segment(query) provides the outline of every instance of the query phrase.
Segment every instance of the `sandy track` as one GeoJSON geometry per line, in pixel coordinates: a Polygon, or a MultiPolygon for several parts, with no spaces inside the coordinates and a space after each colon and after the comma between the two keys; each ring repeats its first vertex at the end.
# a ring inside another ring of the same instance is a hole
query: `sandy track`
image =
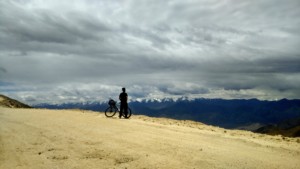
{"type": "Polygon", "coordinates": [[[85,168],[172,168],[239,168],[300,168],[300,139],[292,139],[279,136],[269,136],[234,130],[226,130],[193,122],[150,118],[143,116],[135,116],[131,119],[106,118],[103,114],[94,112],[75,110],[18,109],[0,108],[0,169],[21,168],[43,169],[68,168],[78,169],[85,168]]]}

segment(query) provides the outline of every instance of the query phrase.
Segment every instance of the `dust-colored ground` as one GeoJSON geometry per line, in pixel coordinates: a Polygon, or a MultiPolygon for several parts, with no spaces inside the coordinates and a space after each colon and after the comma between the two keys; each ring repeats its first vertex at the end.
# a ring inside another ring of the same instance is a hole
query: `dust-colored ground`
{"type": "Polygon", "coordinates": [[[282,169],[295,168],[300,168],[300,139],[277,136],[270,136],[235,130],[227,130],[189,121],[179,121],[167,119],[151,118],[143,116],[134,116],[130,119],[107,118],[101,113],[77,110],[18,109],[0,108],[0,169],[16,169],[20,168],[37,169],[59,169],[120,168],[145,168],[149,169],[164,168],[168,169],[197,168],[203,169],[220,168],[224,169],[231,168],[252,168],[278,168],[282,169]]]}

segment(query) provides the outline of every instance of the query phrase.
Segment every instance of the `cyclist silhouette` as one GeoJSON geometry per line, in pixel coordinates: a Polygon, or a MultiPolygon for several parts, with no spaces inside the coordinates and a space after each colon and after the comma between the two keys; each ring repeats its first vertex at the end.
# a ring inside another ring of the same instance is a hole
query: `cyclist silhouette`
{"type": "Polygon", "coordinates": [[[122,88],[122,93],[120,93],[119,98],[120,102],[121,100],[120,111],[119,118],[121,118],[123,113],[124,113],[126,119],[127,117],[128,119],[128,106],[127,99],[128,101],[128,96],[126,92],[126,89],[124,88],[122,88]]]}

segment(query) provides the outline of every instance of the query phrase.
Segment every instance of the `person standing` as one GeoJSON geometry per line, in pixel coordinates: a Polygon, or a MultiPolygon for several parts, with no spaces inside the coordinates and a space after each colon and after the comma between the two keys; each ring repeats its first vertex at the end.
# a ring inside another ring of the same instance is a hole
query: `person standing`
{"type": "Polygon", "coordinates": [[[120,93],[119,98],[120,102],[121,100],[120,111],[119,118],[121,118],[123,113],[124,113],[125,117],[125,118],[129,118],[127,117],[128,111],[128,106],[127,99],[128,101],[128,96],[126,92],[126,89],[124,88],[122,88],[122,93],[120,93]]]}

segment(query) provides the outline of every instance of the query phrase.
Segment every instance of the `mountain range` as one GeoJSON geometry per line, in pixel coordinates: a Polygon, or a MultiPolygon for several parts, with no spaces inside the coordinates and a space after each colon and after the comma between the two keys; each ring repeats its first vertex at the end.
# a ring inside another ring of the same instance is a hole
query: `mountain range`
{"type": "MultiPolygon", "coordinates": [[[[300,100],[292,100],[284,99],[276,101],[265,101],[254,99],[250,99],[246,100],[242,99],[227,100],[223,99],[206,99],[202,98],[194,99],[183,98],[176,100],[170,99],[154,100],[149,100],[131,101],[129,104],[134,114],[145,115],[152,117],[163,117],[182,120],[191,120],[200,122],[229,129],[257,130],[261,127],[275,125],[294,119],[300,118],[300,100]]],[[[105,102],[89,102],[87,103],[75,103],[53,104],[45,104],[35,105],[35,107],[54,109],[83,109],[103,112],[109,105],[105,102]]]]}
{"type": "MultiPolygon", "coordinates": [[[[248,130],[259,133],[274,135],[281,135],[291,137],[300,137],[300,100],[290,100],[284,99],[277,101],[263,101],[255,99],[245,100],[241,99],[237,100],[211,99],[205,99],[201,98],[197,99],[189,99],[184,97],[176,100],[170,99],[164,99],[160,100],[156,99],[147,100],[131,101],[129,104],[134,114],[144,115],[152,117],[163,117],[182,120],[191,120],[211,125],[229,129],[235,129],[248,130]]],[[[87,102],[83,103],[45,104],[36,105],[32,107],[38,108],[59,109],[79,109],[92,110],[98,112],[103,112],[109,105],[105,102],[87,102]]],[[[14,108],[30,108],[30,106],[0,94],[0,106],[14,108]]]]}

